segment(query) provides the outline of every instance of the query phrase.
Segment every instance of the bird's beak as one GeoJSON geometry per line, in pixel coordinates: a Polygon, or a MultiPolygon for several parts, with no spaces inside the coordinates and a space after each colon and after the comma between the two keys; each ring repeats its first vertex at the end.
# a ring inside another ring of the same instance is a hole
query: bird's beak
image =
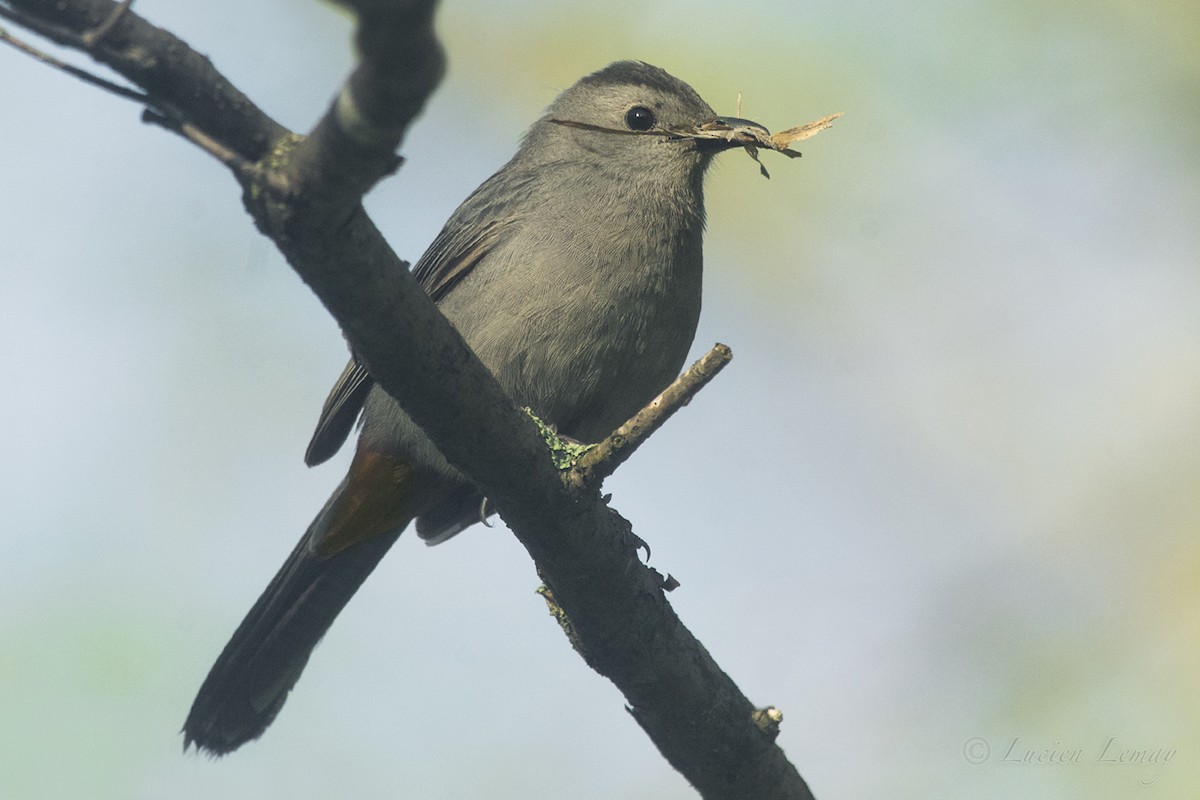
{"type": "Polygon", "coordinates": [[[770,131],[764,126],[754,121],[735,117],[718,116],[695,125],[689,129],[675,132],[696,141],[698,147],[718,151],[762,142],[770,138],[770,131]]]}
{"type": "Polygon", "coordinates": [[[754,121],[746,119],[734,117],[719,116],[704,124],[712,126],[723,126],[729,129],[746,128],[755,128],[770,137],[770,131],[764,126],[754,121]]]}

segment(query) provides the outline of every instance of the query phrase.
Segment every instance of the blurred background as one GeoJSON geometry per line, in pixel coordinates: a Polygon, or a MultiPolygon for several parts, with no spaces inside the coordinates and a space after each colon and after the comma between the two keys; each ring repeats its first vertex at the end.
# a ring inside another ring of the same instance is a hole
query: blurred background
{"type": "MultiPolygon", "coordinates": [[[[511,155],[524,128],[573,80],[621,57],[650,60],[689,82],[722,114],[737,111],[776,130],[843,110],[847,115],[790,161],[764,153],[770,181],[740,152],[723,155],[708,184],[706,307],[694,353],[722,340],[734,348],[735,362],[607,484],[616,506],[654,547],[652,565],[682,581],[671,603],[753,701],[785,712],[780,743],[820,797],[1195,797],[1200,790],[1200,721],[1195,674],[1200,638],[1200,9],[1194,2],[742,2],[525,3],[444,2],[439,19],[450,73],[402,149],[407,165],[369,197],[369,209],[401,255],[415,261],[458,202],[511,155]]],[[[335,324],[242,212],[236,185],[216,162],[162,130],[139,124],[139,109],[0,47],[0,507],[0,798],[692,798],[624,710],[619,692],[586,669],[546,613],[529,558],[505,530],[477,528],[437,549],[405,536],[327,636],[281,716],[262,740],[218,762],[181,751],[180,725],[210,662],[342,475],[348,459],[308,471],[301,453],[346,352],[335,324]]],[[[351,24],[332,7],[314,3],[140,0],[137,11],[189,42],[278,120],[303,132],[323,113],[352,64],[351,24]]]]}

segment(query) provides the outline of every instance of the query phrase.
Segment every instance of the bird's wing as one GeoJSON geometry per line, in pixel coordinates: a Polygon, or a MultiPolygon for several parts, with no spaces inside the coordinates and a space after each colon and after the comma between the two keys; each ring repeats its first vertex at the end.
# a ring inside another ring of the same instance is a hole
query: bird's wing
{"type": "Polygon", "coordinates": [[[332,457],[345,441],[362,408],[373,381],[365,367],[353,356],[332,388],[322,408],[318,422],[305,453],[305,463],[309,466],[320,464],[332,457]]]}
{"type": "MultiPolygon", "coordinates": [[[[443,297],[515,228],[515,217],[502,211],[504,198],[494,196],[486,190],[493,181],[489,180],[457,210],[415,266],[413,272],[414,277],[436,303],[443,297]]],[[[330,458],[344,443],[360,413],[374,381],[364,365],[354,355],[333,387],[323,406],[318,422],[305,454],[305,464],[314,466],[330,458]]]]}
{"type": "Polygon", "coordinates": [[[491,251],[502,241],[512,234],[519,224],[511,209],[524,206],[533,188],[536,173],[525,170],[514,170],[511,163],[483,183],[456,210],[414,267],[413,275],[434,301],[438,302],[491,251]]]}
{"type": "Polygon", "coordinates": [[[448,224],[437,237],[414,269],[414,276],[434,301],[438,302],[492,250],[511,226],[511,216],[482,221],[478,224],[454,229],[448,224]]]}

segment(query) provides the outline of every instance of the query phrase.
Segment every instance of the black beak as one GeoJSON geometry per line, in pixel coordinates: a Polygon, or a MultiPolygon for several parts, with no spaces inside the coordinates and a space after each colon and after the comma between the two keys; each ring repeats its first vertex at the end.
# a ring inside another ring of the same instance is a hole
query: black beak
{"type": "Polygon", "coordinates": [[[769,138],[771,132],[764,126],[751,120],[734,117],[718,116],[698,124],[688,131],[681,133],[695,140],[697,146],[708,150],[719,151],[744,146],[748,140],[760,138],[769,138]]]}
{"type": "Polygon", "coordinates": [[[769,137],[771,132],[764,126],[754,121],[742,118],[718,116],[706,124],[713,125],[720,125],[725,126],[730,129],[739,128],[756,128],[769,137]]]}

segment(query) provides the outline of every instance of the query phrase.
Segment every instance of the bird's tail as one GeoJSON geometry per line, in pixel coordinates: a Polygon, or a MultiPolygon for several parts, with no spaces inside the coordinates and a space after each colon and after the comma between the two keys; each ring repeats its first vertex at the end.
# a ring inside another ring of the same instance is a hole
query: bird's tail
{"type": "Polygon", "coordinates": [[[183,727],[185,749],[194,743],[200,749],[214,755],[223,755],[260,736],[273,721],[308,661],[310,654],[344,606],[398,538],[407,521],[329,554],[314,546],[321,538],[319,528],[328,515],[329,505],[313,523],[228,642],[200,688],[183,727]]]}

